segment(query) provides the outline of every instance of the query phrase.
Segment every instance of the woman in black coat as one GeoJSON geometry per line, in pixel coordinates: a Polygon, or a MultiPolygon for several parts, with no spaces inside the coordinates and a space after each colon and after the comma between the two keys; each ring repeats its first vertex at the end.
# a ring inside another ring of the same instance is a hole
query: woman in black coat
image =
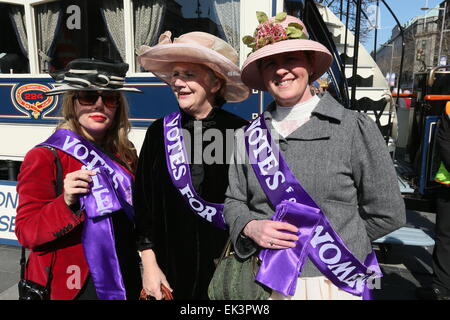
{"type": "Polygon", "coordinates": [[[178,128],[170,131],[167,118],[155,121],[148,129],[140,155],[134,193],[138,235],[138,247],[141,253],[144,270],[143,275],[143,286],[147,294],[159,299],[163,298],[161,283],[172,290],[175,299],[207,299],[207,289],[215,268],[214,259],[219,257],[228,237],[225,225],[211,221],[224,221],[219,210],[211,217],[208,210],[197,210],[201,207],[208,208],[207,203],[217,204],[218,209],[223,202],[228,184],[228,161],[231,157],[233,141],[234,130],[245,125],[246,121],[219,108],[225,102],[238,102],[246,99],[251,91],[240,81],[240,72],[237,66],[237,53],[229,44],[211,34],[200,32],[187,33],[171,42],[169,31],[160,36],[159,44],[151,48],[143,46],[139,60],[142,66],[170,85],[178,102],[180,111],[169,115],[173,121],[178,121],[178,128]],[[167,143],[171,138],[170,132],[181,132],[184,139],[185,155],[177,152],[181,145],[175,143],[170,148],[167,143]],[[190,175],[191,189],[176,188],[174,183],[181,173],[190,175]],[[186,160],[185,171],[176,169],[182,160],[186,160]]]}

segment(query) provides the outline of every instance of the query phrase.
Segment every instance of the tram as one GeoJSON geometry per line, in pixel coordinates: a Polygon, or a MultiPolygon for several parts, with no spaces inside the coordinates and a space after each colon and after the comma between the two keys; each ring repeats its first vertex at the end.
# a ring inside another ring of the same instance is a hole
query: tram
{"type": "MultiPolygon", "coordinates": [[[[8,226],[3,215],[7,198],[12,209],[17,202],[17,196],[12,194],[20,165],[27,151],[50,136],[59,121],[61,100],[58,96],[46,96],[45,92],[53,88],[55,84],[49,73],[63,69],[72,60],[78,58],[98,58],[130,64],[125,83],[142,90],[143,94],[128,95],[132,128],[130,137],[139,152],[148,126],[155,120],[176,110],[176,100],[168,87],[151,73],[142,69],[137,62],[137,53],[141,45],[155,45],[161,33],[169,29],[174,37],[193,31],[209,32],[227,41],[238,51],[240,66],[251,51],[240,40],[246,35],[251,35],[257,26],[256,11],[262,11],[271,16],[283,11],[300,18],[304,21],[311,38],[324,44],[334,56],[334,63],[325,76],[329,91],[347,108],[366,113],[374,119],[386,140],[387,147],[393,154],[395,147],[395,115],[396,103],[388,83],[372,56],[360,42],[360,23],[366,15],[361,5],[364,0],[317,1],[307,0],[23,0],[0,0],[0,232],[13,233],[13,220],[14,210],[11,211],[8,226]],[[356,19],[350,25],[348,17],[351,9],[356,19]],[[340,4],[339,13],[330,9],[340,4]]],[[[272,99],[268,93],[253,90],[251,97],[241,103],[225,104],[223,108],[248,120],[255,118],[272,99]]]]}
{"type": "MultiPolygon", "coordinates": [[[[341,53],[336,46],[336,31],[329,32],[332,26],[335,30],[337,24],[327,21],[332,14],[323,3],[305,0],[96,0],[0,0],[0,166],[0,180],[15,180],[20,163],[28,150],[49,136],[60,119],[59,113],[61,100],[58,96],[48,97],[43,94],[55,85],[48,73],[62,70],[73,58],[90,57],[126,62],[130,67],[125,82],[142,90],[144,94],[126,96],[130,104],[130,117],[132,124],[131,139],[139,151],[147,128],[151,122],[175,110],[176,104],[173,95],[165,84],[139,66],[136,59],[140,45],[154,45],[162,32],[170,30],[175,37],[190,31],[205,31],[219,36],[231,44],[239,53],[241,65],[249,53],[249,49],[241,42],[242,36],[252,34],[257,24],[256,11],[262,11],[272,15],[284,11],[304,19],[312,38],[324,43],[335,56],[335,62],[329,73],[329,78],[334,81],[335,94],[344,104],[348,104],[350,95],[346,77],[352,77],[351,66],[344,66],[340,58],[341,53]]],[[[260,113],[271,98],[267,93],[254,91],[249,99],[241,103],[225,104],[224,109],[250,120],[260,113]]],[[[371,74],[379,72],[379,78],[384,79],[375,64],[363,72],[371,74]]],[[[354,39],[349,31],[348,42],[354,39]]],[[[387,85],[383,83],[381,89],[387,89],[387,85]]],[[[354,53],[344,52],[349,57],[354,53]]]]}

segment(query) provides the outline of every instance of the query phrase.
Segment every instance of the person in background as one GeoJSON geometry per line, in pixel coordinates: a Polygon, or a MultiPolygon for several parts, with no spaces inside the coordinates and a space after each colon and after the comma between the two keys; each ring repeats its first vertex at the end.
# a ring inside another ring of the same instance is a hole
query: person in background
{"type": "Polygon", "coordinates": [[[60,85],[49,91],[48,95],[63,94],[62,113],[63,120],[52,135],[39,146],[32,149],[26,154],[19,173],[17,189],[19,196],[15,231],[20,244],[31,250],[25,274],[26,280],[45,286],[50,276],[50,300],[138,299],[141,286],[141,280],[138,251],[135,242],[134,215],[131,203],[131,186],[137,162],[136,150],[127,137],[131,127],[128,118],[128,105],[123,91],[138,92],[136,88],[124,88],[124,81],[128,65],[124,63],[108,63],[103,61],[86,59],[77,59],[70,62],[64,71],[52,75],[60,85]],[[59,163],[61,176],[57,177],[59,163]],[[62,187],[60,195],[57,185],[62,187]]]}
{"type": "Polygon", "coordinates": [[[318,81],[313,81],[315,82],[311,83],[310,89],[311,93],[312,96],[317,95],[321,94],[320,93],[320,85],[318,81]]]}
{"type": "MultiPolygon", "coordinates": [[[[237,53],[228,43],[210,34],[202,32],[192,32],[181,35],[172,42],[170,31],[160,35],[159,43],[152,47],[142,46],[139,61],[142,67],[151,72],[168,84],[178,103],[173,109],[178,110],[156,121],[148,128],[139,158],[134,195],[134,201],[137,215],[138,247],[141,252],[143,268],[143,286],[147,294],[159,299],[163,298],[161,284],[173,291],[174,299],[207,299],[207,289],[215,269],[214,259],[219,258],[227,239],[226,227],[222,216],[224,196],[228,183],[228,165],[233,144],[234,131],[248,122],[220,108],[226,102],[240,102],[250,96],[250,90],[241,82],[237,53]]],[[[158,107],[166,109],[167,105],[158,107]]]]}
{"type": "Polygon", "coordinates": [[[432,285],[429,287],[417,289],[417,294],[419,298],[426,300],[450,300],[450,172],[450,102],[447,102],[444,113],[441,117],[436,134],[436,140],[437,150],[440,156],[441,161],[440,166],[434,180],[442,185],[436,195],[436,213],[435,236],[435,245],[433,251],[432,262],[433,270],[432,285]]]}

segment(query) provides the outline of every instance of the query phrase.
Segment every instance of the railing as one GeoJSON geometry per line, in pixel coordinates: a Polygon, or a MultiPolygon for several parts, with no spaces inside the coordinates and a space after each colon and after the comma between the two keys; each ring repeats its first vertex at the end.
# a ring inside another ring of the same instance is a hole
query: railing
{"type": "MultiPolygon", "coordinates": [[[[356,14],[354,28],[354,48],[353,57],[352,78],[355,79],[357,74],[357,63],[359,56],[359,47],[361,24],[361,18],[362,14],[368,21],[369,18],[364,10],[362,10],[362,4],[363,0],[346,0],[346,11],[345,18],[346,16],[345,27],[346,25],[344,44],[344,55],[346,58],[347,44],[350,16],[350,8],[352,3],[355,5],[356,14]]],[[[395,41],[400,35],[401,39],[401,57],[398,76],[397,79],[397,92],[399,92],[401,85],[401,76],[403,72],[404,53],[405,49],[404,35],[404,31],[398,19],[385,0],[381,0],[377,0],[377,9],[379,6],[379,2],[381,1],[395,20],[400,32],[392,41],[395,41]]],[[[351,85],[351,97],[349,103],[350,108],[355,108],[356,104],[356,81],[353,81],[351,85]]],[[[344,4],[344,0],[340,0],[339,9],[339,16],[341,21],[343,21],[344,4]]],[[[375,28],[374,45],[374,53],[373,58],[376,63],[377,33],[377,28],[375,28]]],[[[392,110],[390,110],[389,115],[388,123],[390,123],[392,119],[392,110]]],[[[396,107],[398,104],[399,96],[397,94],[395,102],[396,107]]],[[[390,136],[392,132],[391,126],[388,131],[388,136],[390,136]]],[[[335,0],[327,3],[329,7],[335,0]]],[[[341,69],[345,70],[344,65],[341,65],[341,69]]],[[[306,3],[314,1],[305,0],[306,3]]],[[[322,0],[321,3],[325,2],[322,0]]],[[[345,74],[343,78],[345,79],[345,74]]],[[[348,84],[346,84],[347,88],[348,84]]]]}
{"type": "Polygon", "coordinates": [[[312,0],[304,0],[304,6],[303,15],[301,18],[305,24],[312,39],[319,41],[333,54],[333,63],[330,70],[330,74],[336,86],[335,89],[338,100],[345,106],[350,106],[350,101],[348,95],[348,84],[345,75],[345,69],[342,62],[335,44],[332,38],[330,37],[328,29],[320,14],[314,1],[312,0]]]}
{"type": "MultiPolygon", "coordinates": [[[[384,4],[395,20],[400,31],[399,35],[398,35],[391,41],[395,41],[395,39],[399,36],[401,36],[402,49],[401,52],[401,57],[399,69],[399,75],[397,78],[397,92],[401,92],[400,91],[401,76],[403,72],[404,51],[405,49],[404,32],[403,28],[400,23],[398,19],[391,9],[386,3],[385,0],[380,1],[384,4]]],[[[395,104],[398,105],[398,101],[399,97],[397,95],[395,104]]]]}

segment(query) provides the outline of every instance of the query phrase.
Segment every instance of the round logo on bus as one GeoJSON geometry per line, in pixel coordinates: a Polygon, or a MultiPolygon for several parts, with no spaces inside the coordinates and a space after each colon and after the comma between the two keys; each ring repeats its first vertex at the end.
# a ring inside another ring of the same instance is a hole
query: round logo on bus
{"type": "Polygon", "coordinates": [[[20,111],[27,114],[36,119],[40,118],[44,115],[53,110],[57,103],[57,97],[53,96],[47,96],[44,94],[52,89],[47,85],[32,83],[22,85],[17,86],[12,90],[11,97],[13,101],[16,108],[20,111]]]}

